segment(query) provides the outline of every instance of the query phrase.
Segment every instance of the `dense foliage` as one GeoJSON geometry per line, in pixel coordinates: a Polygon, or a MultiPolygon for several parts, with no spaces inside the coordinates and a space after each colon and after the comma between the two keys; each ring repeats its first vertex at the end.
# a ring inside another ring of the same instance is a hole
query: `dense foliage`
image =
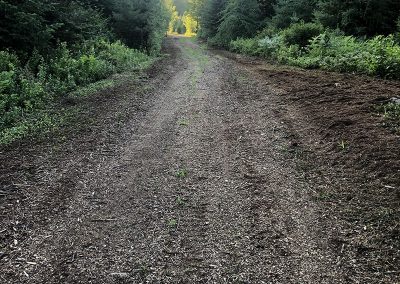
{"type": "Polygon", "coordinates": [[[363,35],[371,36],[380,35],[387,35],[394,32],[396,29],[396,24],[400,14],[400,1],[396,0],[360,0],[356,1],[338,0],[318,0],[318,6],[315,12],[315,17],[317,21],[321,22],[324,26],[332,28],[338,28],[350,35],[354,35],[358,36],[363,35]]]}
{"type": "Polygon", "coordinates": [[[77,43],[96,38],[120,39],[130,47],[143,48],[150,50],[159,48],[160,35],[164,35],[170,15],[167,6],[168,1],[154,0],[83,0],[79,1],[47,0],[23,0],[19,1],[7,0],[0,0],[0,8],[2,16],[0,20],[0,49],[10,48],[18,52],[31,52],[34,48],[40,51],[54,48],[58,42],[77,43]]]}
{"type": "Polygon", "coordinates": [[[198,33],[199,25],[199,19],[198,12],[199,12],[204,1],[200,0],[174,0],[172,10],[172,18],[170,22],[168,30],[170,34],[184,34],[188,36],[192,36],[198,33]]]}
{"type": "Polygon", "coordinates": [[[13,136],[21,136],[26,129],[25,119],[44,109],[53,101],[61,98],[67,93],[79,87],[107,78],[113,73],[142,68],[151,62],[151,55],[158,54],[174,8],[171,0],[86,0],[74,1],[52,0],[0,0],[0,142],[11,141],[13,136]]]}
{"type": "Polygon", "coordinates": [[[207,39],[211,39],[215,37],[218,31],[219,24],[222,18],[222,13],[225,7],[227,0],[207,0],[203,5],[202,9],[199,14],[201,22],[200,37],[207,39]]]}
{"type": "Polygon", "coordinates": [[[241,36],[246,37],[252,36],[257,29],[260,15],[260,11],[257,0],[236,0],[234,1],[228,1],[225,8],[222,12],[222,16],[219,22],[218,30],[215,38],[215,42],[224,46],[228,46],[231,41],[241,36]]]}
{"type": "Polygon", "coordinates": [[[400,1],[394,0],[360,0],[356,1],[338,0],[234,0],[204,0],[199,13],[200,29],[199,36],[207,40],[212,44],[227,47],[234,51],[251,55],[260,56],[282,63],[299,66],[305,68],[318,68],[335,71],[360,73],[388,78],[400,79],[400,38],[398,34],[400,27],[400,1]]]}

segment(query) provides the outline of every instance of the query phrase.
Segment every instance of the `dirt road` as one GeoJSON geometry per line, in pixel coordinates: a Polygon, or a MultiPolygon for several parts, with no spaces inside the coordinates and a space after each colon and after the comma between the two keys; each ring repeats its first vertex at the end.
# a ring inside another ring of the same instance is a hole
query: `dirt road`
{"type": "Polygon", "coordinates": [[[400,83],[341,75],[274,67],[256,60],[237,57],[224,52],[210,51],[187,38],[169,38],[165,50],[168,55],[143,77],[102,92],[86,103],[86,113],[94,121],[63,134],[61,139],[14,145],[1,151],[0,242],[0,283],[352,283],[396,283],[400,282],[399,261],[399,137],[382,126],[384,120],[373,112],[373,104],[400,94],[400,83]]]}

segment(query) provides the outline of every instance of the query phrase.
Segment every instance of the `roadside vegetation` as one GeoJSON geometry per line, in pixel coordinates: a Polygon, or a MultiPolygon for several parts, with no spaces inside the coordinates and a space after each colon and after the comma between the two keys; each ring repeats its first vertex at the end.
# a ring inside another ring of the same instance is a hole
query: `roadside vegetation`
{"type": "Polygon", "coordinates": [[[400,26],[400,2],[391,0],[379,1],[375,0],[357,1],[331,0],[315,0],[311,1],[299,0],[290,1],[284,0],[196,0],[202,3],[201,9],[197,9],[199,13],[200,25],[199,37],[214,45],[226,48],[236,52],[265,58],[275,62],[307,68],[317,68],[331,71],[348,72],[353,72],[393,79],[400,79],[400,38],[398,34],[400,26]]]}
{"type": "Polygon", "coordinates": [[[53,1],[42,0],[18,1],[2,0],[0,4],[2,16],[0,20],[0,109],[0,144],[7,144],[35,130],[52,127],[63,119],[58,115],[54,115],[54,105],[66,98],[69,93],[109,77],[113,74],[144,69],[152,63],[154,58],[158,55],[172,14],[173,6],[172,0],[150,0],[146,1],[110,0],[53,1]]]}

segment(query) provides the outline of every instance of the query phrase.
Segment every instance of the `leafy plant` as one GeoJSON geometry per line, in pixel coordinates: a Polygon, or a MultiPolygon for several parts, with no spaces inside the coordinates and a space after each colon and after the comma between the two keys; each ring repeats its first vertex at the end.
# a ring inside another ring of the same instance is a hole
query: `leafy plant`
{"type": "Polygon", "coordinates": [[[386,124],[396,132],[400,132],[400,104],[396,102],[391,102],[384,104],[377,107],[377,111],[381,114],[382,114],[385,119],[386,124]]]}
{"type": "Polygon", "coordinates": [[[254,56],[260,55],[261,53],[259,42],[256,38],[253,38],[247,39],[240,38],[238,39],[230,42],[230,50],[231,50],[235,52],[246,54],[254,56]]]}
{"type": "Polygon", "coordinates": [[[344,151],[348,149],[348,144],[343,140],[341,141],[340,141],[338,145],[341,150],[344,151]]]}
{"type": "Polygon", "coordinates": [[[181,197],[177,197],[177,200],[176,201],[179,206],[181,206],[185,204],[185,202],[181,197]]]}
{"type": "Polygon", "coordinates": [[[293,24],[286,29],[279,33],[282,38],[282,40],[285,44],[289,46],[293,45],[297,45],[303,48],[306,47],[311,39],[319,35],[324,31],[322,25],[314,23],[306,23],[302,21],[301,22],[293,24]]]}
{"type": "Polygon", "coordinates": [[[177,226],[178,225],[178,221],[175,219],[170,219],[168,222],[168,226],[173,228],[177,226]]]}
{"type": "Polygon", "coordinates": [[[187,170],[183,169],[181,169],[177,171],[175,175],[177,176],[175,177],[182,178],[186,178],[188,174],[187,170]]]}
{"type": "Polygon", "coordinates": [[[189,121],[186,119],[180,119],[178,122],[179,125],[182,126],[188,126],[189,125],[189,121]]]}

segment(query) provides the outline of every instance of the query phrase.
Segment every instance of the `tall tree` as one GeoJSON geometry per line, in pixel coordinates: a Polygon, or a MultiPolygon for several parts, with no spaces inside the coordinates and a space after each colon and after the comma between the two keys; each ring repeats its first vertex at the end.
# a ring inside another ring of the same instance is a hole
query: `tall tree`
{"type": "Polygon", "coordinates": [[[185,34],[189,36],[191,36],[197,33],[198,26],[198,22],[194,16],[189,12],[185,12],[183,16],[182,17],[182,21],[185,27],[185,34]]]}
{"type": "Polygon", "coordinates": [[[188,0],[174,0],[174,3],[180,16],[181,16],[185,13],[184,12],[188,10],[188,0]]]}
{"type": "Polygon", "coordinates": [[[189,0],[189,13],[194,19],[196,23],[196,27],[195,28],[198,32],[200,20],[201,16],[201,12],[203,7],[205,3],[205,0],[189,0]]]}
{"type": "Polygon", "coordinates": [[[84,1],[38,0],[24,0],[20,1],[0,0],[0,48],[11,48],[19,52],[29,53],[34,49],[44,52],[48,51],[58,42],[78,43],[98,37],[111,37],[111,32],[110,27],[106,17],[96,6],[84,1]]]}
{"type": "Polygon", "coordinates": [[[225,8],[227,0],[206,0],[203,5],[200,12],[200,37],[207,39],[208,38],[213,38],[217,34],[219,25],[220,25],[222,18],[222,13],[225,8]]]}
{"type": "Polygon", "coordinates": [[[227,46],[231,40],[237,39],[239,37],[249,37],[255,34],[259,26],[260,15],[261,13],[257,0],[229,0],[225,9],[222,14],[221,24],[220,24],[216,38],[217,43],[227,46]]]}
{"type": "Polygon", "coordinates": [[[0,49],[11,48],[17,51],[26,52],[31,52],[33,48],[43,50],[49,47],[51,40],[55,38],[56,31],[60,26],[62,24],[57,21],[57,17],[52,16],[56,10],[55,4],[38,0],[26,1],[0,0],[0,49]],[[55,18],[52,23],[47,20],[51,17],[55,18]]]}
{"type": "Polygon", "coordinates": [[[132,47],[139,48],[146,48],[149,52],[160,48],[160,43],[163,36],[167,30],[170,17],[165,2],[158,0],[138,0],[134,1],[128,0],[116,0],[113,10],[114,10],[113,15],[114,29],[118,36],[123,39],[125,43],[132,47]]]}
{"type": "Polygon", "coordinates": [[[318,0],[277,0],[276,4],[274,5],[275,15],[273,18],[273,22],[276,27],[281,28],[287,28],[290,24],[301,21],[310,22],[313,18],[313,13],[315,9],[318,0]]]}
{"type": "Polygon", "coordinates": [[[318,4],[318,8],[315,14],[317,20],[327,27],[335,28],[339,28],[349,34],[358,35],[366,35],[371,36],[379,34],[387,34],[395,32],[396,28],[396,22],[400,13],[400,1],[396,0],[358,0],[354,1],[340,0],[320,0],[318,4]]]}
{"type": "Polygon", "coordinates": [[[165,0],[165,5],[167,10],[169,14],[169,18],[168,31],[170,33],[176,32],[177,26],[178,23],[180,19],[179,14],[174,4],[173,0],[165,0]]]}
{"type": "Polygon", "coordinates": [[[273,16],[275,12],[274,9],[274,5],[276,4],[276,0],[258,0],[259,5],[261,12],[262,19],[263,18],[269,18],[273,16]]]}

